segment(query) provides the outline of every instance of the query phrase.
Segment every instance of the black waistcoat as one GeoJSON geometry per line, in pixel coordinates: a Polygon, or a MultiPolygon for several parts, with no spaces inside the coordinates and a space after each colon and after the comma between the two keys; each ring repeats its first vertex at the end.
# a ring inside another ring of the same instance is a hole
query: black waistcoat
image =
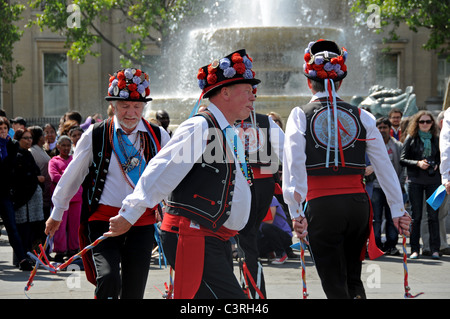
{"type": "MultiPolygon", "coordinates": [[[[343,158],[338,149],[339,154],[338,159],[338,164],[337,168],[334,161],[335,157],[334,138],[332,138],[330,155],[329,160],[329,168],[326,167],[326,159],[328,140],[328,116],[326,100],[321,100],[318,102],[313,102],[301,107],[306,116],[307,127],[306,132],[306,153],[307,157],[306,164],[308,175],[339,175],[364,174],[365,166],[366,131],[361,121],[358,108],[340,100],[337,103],[339,123],[342,146],[343,158]]],[[[333,115],[331,113],[332,127],[334,127],[333,115]]]]}
{"type": "MultiPolygon", "coordinates": [[[[90,216],[95,212],[98,206],[104,186],[113,150],[112,134],[114,129],[114,125],[111,118],[94,124],[92,135],[92,142],[93,160],[89,168],[89,172],[83,183],[83,199],[81,221],[87,221],[90,216]]],[[[147,146],[144,150],[144,156],[147,163],[156,155],[157,151],[150,139],[151,129],[154,133],[160,145],[161,141],[161,133],[159,127],[153,124],[143,120],[149,134],[144,134],[145,142],[147,146]]],[[[120,184],[116,187],[122,187],[120,184]]]]}
{"type": "Polygon", "coordinates": [[[234,189],[236,168],[232,151],[227,144],[226,139],[215,118],[209,111],[204,111],[195,116],[202,116],[207,120],[209,129],[207,147],[201,158],[197,161],[189,172],[171,194],[168,200],[168,213],[186,217],[213,231],[217,231],[228,218],[231,212],[231,206],[234,189]],[[216,159],[211,162],[211,158],[216,159]]]}

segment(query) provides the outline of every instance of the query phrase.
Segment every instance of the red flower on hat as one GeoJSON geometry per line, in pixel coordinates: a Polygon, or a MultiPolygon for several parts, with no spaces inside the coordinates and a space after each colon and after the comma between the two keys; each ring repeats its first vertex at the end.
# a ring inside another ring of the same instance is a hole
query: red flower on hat
{"type": "Polygon", "coordinates": [[[197,79],[201,80],[205,79],[206,75],[206,74],[203,68],[200,68],[198,72],[197,79]]]}
{"type": "Polygon", "coordinates": [[[134,83],[128,85],[128,90],[132,92],[132,91],[136,91],[137,89],[137,85],[134,83]]]}
{"type": "Polygon", "coordinates": [[[121,71],[117,73],[117,78],[120,82],[120,80],[125,80],[125,76],[123,72],[121,71]]]}
{"type": "Polygon", "coordinates": [[[140,98],[140,94],[136,91],[134,91],[130,93],[130,98],[133,99],[138,99],[140,98]]]}
{"type": "MultiPolygon", "coordinates": [[[[123,80],[119,80],[118,83],[118,88],[120,89],[124,89],[126,86],[126,81],[122,79],[123,80]]],[[[122,74],[123,76],[123,73],[122,74]]]]}
{"type": "Polygon", "coordinates": [[[208,72],[209,74],[213,74],[217,72],[217,68],[213,67],[211,63],[209,66],[208,64],[208,72]]]}
{"type": "Polygon", "coordinates": [[[116,76],[110,76],[109,83],[111,84],[113,80],[117,79],[114,77],[116,76]]]}
{"type": "Polygon", "coordinates": [[[210,84],[211,85],[216,83],[217,81],[217,75],[215,74],[210,74],[207,76],[207,80],[208,84],[210,84]]]}
{"type": "Polygon", "coordinates": [[[311,58],[311,54],[309,52],[305,54],[304,57],[305,62],[309,63],[307,62],[309,62],[311,58]]]}
{"type": "Polygon", "coordinates": [[[328,76],[327,72],[323,70],[319,70],[318,72],[317,70],[317,76],[322,79],[324,79],[328,77],[328,76]]]}
{"type": "Polygon", "coordinates": [[[332,71],[328,72],[328,76],[330,79],[334,79],[337,78],[338,75],[337,74],[333,69],[332,71]]]}
{"type": "Polygon", "coordinates": [[[347,70],[347,66],[344,64],[341,65],[341,70],[344,72],[348,71],[347,70]]]}
{"type": "Polygon", "coordinates": [[[243,60],[242,56],[238,53],[234,53],[231,58],[232,62],[235,63],[242,63],[243,61],[243,60]]]}
{"type": "Polygon", "coordinates": [[[145,94],[146,96],[150,95],[150,89],[148,86],[145,90],[145,94]]]}
{"type": "Polygon", "coordinates": [[[323,70],[324,65],[322,64],[312,64],[312,68],[316,71],[320,71],[323,70]]]}
{"type": "Polygon", "coordinates": [[[239,75],[240,74],[244,74],[246,70],[245,64],[241,62],[242,63],[237,63],[233,65],[233,67],[239,75]]]}
{"type": "Polygon", "coordinates": [[[136,69],[136,71],[134,75],[140,77],[142,73],[143,72],[139,69],[136,69]]]}

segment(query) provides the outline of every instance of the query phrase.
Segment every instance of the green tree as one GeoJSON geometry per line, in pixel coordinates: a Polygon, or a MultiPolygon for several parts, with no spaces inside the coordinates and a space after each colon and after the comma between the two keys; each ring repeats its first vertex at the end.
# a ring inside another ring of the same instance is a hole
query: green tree
{"type": "Polygon", "coordinates": [[[397,30],[401,24],[405,23],[412,31],[417,32],[421,27],[430,30],[430,35],[428,40],[423,47],[427,50],[436,50],[442,54],[446,54],[450,53],[450,0],[354,0],[352,4],[351,10],[356,18],[363,16],[365,22],[375,11],[368,11],[369,5],[375,5],[379,8],[381,28],[377,29],[378,34],[384,31],[389,27],[388,36],[384,38],[385,41],[398,39],[397,30]]]}
{"type": "Polygon", "coordinates": [[[167,37],[178,28],[178,22],[191,11],[192,6],[191,1],[185,0],[74,0],[69,2],[64,0],[30,0],[29,4],[33,8],[42,8],[42,13],[36,15],[35,20],[30,20],[28,26],[38,25],[42,31],[45,27],[53,32],[61,34],[66,37],[66,46],[68,50],[68,56],[79,63],[83,63],[87,54],[97,57],[101,54],[94,49],[94,44],[104,41],[120,53],[122,66],[127,67],[133,64],[147,65],[143,54],[150,43],[162,48],[167,37]],[[100,25],[106,23],[120,24],[126,32],[126,40],[118,43],[101,31],[100,25]]]}
{"type": "Polygon", "coordinates": [[[22,20],[21,14],[25,8],[25,6],[18,4],[11,4],[10,1],[0,0],[0,54],[0,69],[1,67],[0,75],[5,81],[14,83],[18,77],[20,77],[24,69],[24,67],[19,64],[15,64],[13,52],[15,42],[19,41],[23,33],[17,26],[12,23],[22,20]]]}

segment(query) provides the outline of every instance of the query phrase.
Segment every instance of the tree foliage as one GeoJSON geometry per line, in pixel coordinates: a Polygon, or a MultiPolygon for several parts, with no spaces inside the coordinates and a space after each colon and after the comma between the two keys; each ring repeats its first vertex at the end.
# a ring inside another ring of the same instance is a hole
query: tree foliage
{"type": "Polygon", "coordinates": [[[379,8],[381,27],[377,32],[384,32],[389,26],[388,35],[384,40],[397,40],[398,36],[397,31],[400,25],[404,23],[413,31],[416,32],[421,28],[425,28],[431,31],[427,42],[422,46],[427,50],[436,50],[442,54],[450,54],[450,0],[355,0],[352,5],[351,11],[356,15],[363,15],[367,18],[373,13],[367,10],[370,5],[377,5],[379,8]]]}
{"type": "Polygon", "coordinates": [[[178,28],[178,23],[184,16],[190,12],[190,1],[186,0],[72,0],[68,1],[62,0],[30,0],[29,4],[33,8],[41,8],[42,12],[29,22],[28,26],[37,25],[42,29],[47,28],[66,37],[66,46],[68,50],[68,55],[74,60],[80,63],[84,62],[87,55],[98,57],[100,53],[96,51],[94,45],[103,41],[119,52],[121,56],[121,63],[124,68],[134,64],[146,65],[143,54],[149,45],[153,44],[159,47],[163,46],[165,39],[178,28]],[[115,40],[119,37],[110,36],[102,31],[101,25],[106,23],[117,24],[125,31],[126,36],[120,40],[115,40]],[[73,5],[68,13],[69,4],[73,5]]]}
{"type": "Polygon", "coordinates": [[[8,1],[0,1],[0,44],[0,57],[1,77],[7,82],[15,82],[18,77],[20,77],[24,69],[24,67],[19,64],[15,64],[13,52],[15,42],[19,41],[23,33],[14,23],[21,20],[21,14],[25,8],[25,6],[18,4],[9,4],[8,1]]]}

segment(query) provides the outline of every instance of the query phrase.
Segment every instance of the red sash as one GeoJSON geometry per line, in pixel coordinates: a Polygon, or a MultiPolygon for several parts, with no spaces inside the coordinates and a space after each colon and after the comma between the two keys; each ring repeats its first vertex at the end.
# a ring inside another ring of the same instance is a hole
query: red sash
{"type": "Polygon", "coordinates": [[[174,288],[174,299],[193,299],[198,291],[203,275],[203,271],[205,251],[205,236],[213,236],[225,241],[234,236],[239,232],[230,230],[222,226],[216,233],[200,225],[191,223],[191,220],[185,217],[169,214],[165,214],[162,222],[161,229],[165,231],[178,233],[178,241],[176,254],[174,288]]]}
{"type": "MultiPolygon", "coordinates": [[[[308,176],[308,191],[306,200],[308,201],[315,198],[323,196],[357,193],[367,193],[363,181],[363,177],[360,175],[338,175],[334,176],[308,176]]],[[[373,227],[373,211],[370,199],[369,202],[370,208],[368,242],[368,247],[364,246],[361,252],[360,261],[365,260],[366,247],[370,259],[376,259],[384,254],[376,245],[373,227]]]]}

